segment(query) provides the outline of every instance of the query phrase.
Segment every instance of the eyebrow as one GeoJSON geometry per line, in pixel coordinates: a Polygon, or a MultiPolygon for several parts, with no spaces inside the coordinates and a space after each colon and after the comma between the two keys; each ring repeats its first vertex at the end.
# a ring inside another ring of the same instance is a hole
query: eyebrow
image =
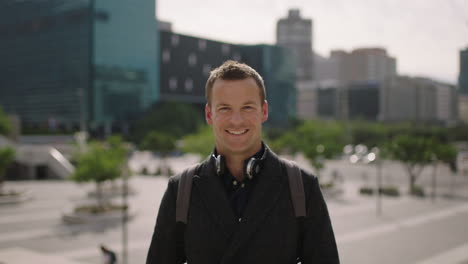
{"type": "Polygon", "coordinates": [[[250,100],[246,102],[245,101],[244,105],[253,104],[255,104],[255,101],[250,100]]]}
{"type": "MultiPolygon", "coordinates": [[[[215,108],[216,107],[227,106],[230,106],[230,104],[221,102],[221,103],[216,104],[215,108]]],[[[242,104],[244,105],[248,105],[255,104],[255,101],[251,100],[248,100],[250,101],[246,101],[246,102],[242,104]]]]}

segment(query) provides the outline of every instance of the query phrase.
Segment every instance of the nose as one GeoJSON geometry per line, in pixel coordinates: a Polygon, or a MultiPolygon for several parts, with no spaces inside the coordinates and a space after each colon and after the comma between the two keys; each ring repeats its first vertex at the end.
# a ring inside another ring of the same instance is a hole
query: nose
{"type": "Polygon", "coordinates": [[[241,112],[239,111],[235,111],[232,115],[230,120],[232,124],[237,125],[242,123],[244,119],[244,118],[241,112]]]}

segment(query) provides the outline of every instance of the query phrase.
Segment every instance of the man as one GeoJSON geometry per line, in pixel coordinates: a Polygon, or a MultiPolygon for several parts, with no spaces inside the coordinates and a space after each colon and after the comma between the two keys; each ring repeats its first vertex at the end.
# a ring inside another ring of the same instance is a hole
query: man
{"type": "Polygon", "coordinates": [[[301,174],[305,192],[306,216],[300,220],[295,217],[285,164],[262,142],[262,123],[268,119],[268,107],[263,79],[256,71],[247,65],[232,61],[228,61],[212,71],[206,85],[207,103],[205,107],[205,117],[208,124],[212,126],[215,139],[215,148],[212,155],[200,164],[193,179],[189,207],[188,220],[183,230],[176,221],[176,198],[180,175],[171,178],[161,203],[153,236],[147,259],[147,264],[187,263],[192,264],[227,264],[256,263],[277,264],[296,263],[298,259],[304,264],[321,263],[339,263],[337,248],[328,212],[316,178],[301,169],[301,174]]]}
{"type": "Polygon", "coordinates": [[[106,264],[113,264],[117,263],[117,258],[115,253],[104,245],[102,243],[100,246],[101,251],[103,255],[103,263],[106,264]]]}

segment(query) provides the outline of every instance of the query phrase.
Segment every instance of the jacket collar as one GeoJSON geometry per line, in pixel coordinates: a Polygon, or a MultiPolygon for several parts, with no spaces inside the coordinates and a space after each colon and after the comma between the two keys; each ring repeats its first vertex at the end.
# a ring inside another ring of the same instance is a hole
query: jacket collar
{"type": "Polygon", "coordinates": [[[211,215],[214,222],[221,227],[227,238],[231,238],[231,244],[224,257],[227,258],[235,254],[238,249],[246,242],[257,227],[264,221],[270,210],[274,208],[281,194],[285,191],[287,186],[284,182],[283,170],[277,156],[265,144],[265,151],[267,151],[264,163],[256,184],[250,195],[249,200],[244,212],[244,217],[240,220],[236,218],[229,202],[224,188],[216,172],[214,161],[209,158],[203,162],[202,166],[199,172],[199,176],[195,176],[193,181],[194,191],[198,191],[207,209],[207,213],[211,215]]]}

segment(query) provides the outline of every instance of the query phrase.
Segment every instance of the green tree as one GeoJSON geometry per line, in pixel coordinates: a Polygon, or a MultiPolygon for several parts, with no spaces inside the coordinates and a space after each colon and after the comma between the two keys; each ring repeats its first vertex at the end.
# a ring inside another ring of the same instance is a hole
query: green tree
{"type": "Polygon", "coordinates": [[[11,148],[4,148],[0,149],[0,197],[3,193],[3,187],[4,177],[6,170],[13,160],[14,160],[15,154],[14,150],[11,148]]]}
{"type": "MultiPolygon", "coordinates": [[[[7,147],[5,148],[0,148],[0,195],[3,194],[3,189],[4,177],[6,170],[14,160],[15,155],[15,151],[11,148],[7,147]]],[[[12,128],[11,122],[6,114],[0,106],[0,136],[9,134],[12,128]]]]}
{"type": "Polygon", "coordinates": [[[361,144],[365,145],[370,148],[384,145],[387,139],[389,131],[389,126],[384,124],[378,123],[373,123],[367,122],[357,121],[353,122],[351,126],[352,142],[353,145],[361,144]]]}
{"type": "Polygon", "coordinates": [[[336,122],[310,121],[305,121],[295,129],[287,132],[282,136],[271,143],[271,147],[278,152],[284,152],[291,153],[302,152],[310,162],[316,171],[317,177],[320,177],[320,172],[324,167],[324,160],[332,158],[341,153],[342,149],[345,144],[345,135],[343,126],[336,122]]]}
{"type": "Polygon", "coordinates": [[[205,125],[199,129],[196,133],[190,134],[184,137],[182,141],[183,145],[182,146],[182,150],[186,153],[192,153],[199,154],[203,158],[207,157],[213,150],[215,143],[214,135],[213,135],[211,126],[205,125]]]}
{"type": "Polygon", "coordinates": [[[0,135],[7,135],[11,132],[12,126],[11,121],[3,110],[1,106],[0,107],[0,135]]]}
{"type": "Polygon", "coordinates": [[[424,166],[432,162],[435,144],[435,141],[431,138],[417,136],[409,134],[403,134],[395,137],[386,147],[387,152],[392,158],[401,162],[407,171],[409,179],[409,186],[410,194],[414,194],[416,190],[415,185],[416,181],[423,170],[424,166]]]}
{"type": "Polygon", "coordinates": [[[120,137],[115,136],[108,138],[107,142],[90,142],[86,153],[77,154],[77,167],[74,173],[71,177],[71,179],[77,182],[94,182],[96,186],[96,193],[97,203],[100,208],[104,208],[104,203],[102,193],[102,185],[105,181],[114,180],[120,177],[122,173],[122,167],[126,161],[126,149],[120,137]]]}
{"type": "Polygon", "coordinates": [[[141,144],[140,145],[140,149],[144,150],[148,150],[154,152],[159,152],[162,156],[166,156],[172,151],[176,148],[176,141],[175,137],[172,136],[167,134],[154,131],[152,131],[145,136],[141,144]]]}
{"type": "Polygon", "coordinates": [[[167,175],[171,175],[172,173],[166,161],[167,155],[176,148],[176,140],[173,136],[163,133],[152,131],[146,135],[140,145],[140,149],[146,150],[154,152],[159,152],[161,156],[161,163],[160,170],[167,175]]]}
{"type": "Polygon", "coordinates": [[[153,131],[173,136],[177,139],[179,139],[187,134],[194,133],[204,123],[203,112],[196,109],[192,105],[184,103],[166,102],[165,103],[157,104],[136,123],[135,129],[132,133],[132,138],[134,142],[142,143],[142,139],[148,134],[153,131]]]}

